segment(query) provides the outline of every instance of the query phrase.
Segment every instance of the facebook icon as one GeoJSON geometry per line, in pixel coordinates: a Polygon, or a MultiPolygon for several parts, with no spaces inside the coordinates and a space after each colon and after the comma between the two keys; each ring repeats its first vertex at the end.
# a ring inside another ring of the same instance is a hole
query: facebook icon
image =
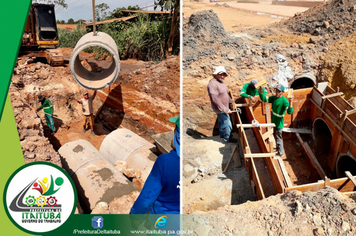
{"type": "Polygon", "coordinates": [[[96,216],[92,218],[92,227],[96,229],[101,229],[103,226],[103,218],[100,216],[96,216]]]}

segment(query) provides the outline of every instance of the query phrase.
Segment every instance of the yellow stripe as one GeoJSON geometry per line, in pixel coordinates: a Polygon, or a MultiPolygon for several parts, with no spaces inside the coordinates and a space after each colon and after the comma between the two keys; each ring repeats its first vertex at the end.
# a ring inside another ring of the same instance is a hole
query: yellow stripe
{"type": "Polygon", "coordinates": [[[58,45],[58,41],[38,41],[38,45],[58,45]]]}

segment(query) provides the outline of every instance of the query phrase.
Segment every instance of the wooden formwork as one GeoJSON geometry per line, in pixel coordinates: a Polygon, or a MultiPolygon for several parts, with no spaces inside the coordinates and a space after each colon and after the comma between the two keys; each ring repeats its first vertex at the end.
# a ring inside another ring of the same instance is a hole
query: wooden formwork
{"type": "MultiPolygon", "coordinates": [[[[348,172],[347,177],[330,179],[326,174],[308,143],[302,139],[299,133],[312,133],[313,125],[315,120],[321,119],[326,123],[330,130],[332,136],[331,143],[327,159],[327,163],[331,171],[335,171],[337,159],[341,154],[345,154],[356,157],[356,110],[341,97],[342,93],[335,91],[324,83],[317,87],[294,90],[294,98],[292,103],[293,111],[292,115],[286,114],[284,118],[285,124],[283,131],[295,133],[301,149],[308,156],[310,164],[319,174],[317,181],[312,183],[300,184],[293,183],[281,157],[276,158],[273,149],[273,124],[271,124],[271,104],[259,101],[252,105],[249,100],[245,99],[246,105],[233,104],[235,106],[245,107],[246,113],[246,117],[250,125],[242,123],[239,113],[233,113],[233,124],[236,124],[241,144],[245,165],[249,175],[250,180],[258,199],[262,199],[271,195],[279,193],[283,193],[294,190],[304,191],[316,191],[326,186],[330,186],[335,188],[344,193],[349,194],[353,192],[355,187],[355,178],[348,172]],[[249,141],[246,134],[245,127],[251,127],[255,138],[259,148],[259,153],[252,153],[249,141]],[[267,191],[264,185],[267,179],[272,182],[273,188],[273,192],[267,191]],[[261,161],[267,171],[260,171],[257,167],[261,161]],[[259,123],[258,128],[251,124],[254,120],[259,123]]],[[[287,92],[283,96],[288,97],[287,92]]]]}

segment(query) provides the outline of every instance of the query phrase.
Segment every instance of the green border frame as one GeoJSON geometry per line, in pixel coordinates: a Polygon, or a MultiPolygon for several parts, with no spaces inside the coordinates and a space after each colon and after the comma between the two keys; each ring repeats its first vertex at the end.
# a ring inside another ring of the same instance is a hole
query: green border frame
{"type": "Polygon", "coordinates": [[[38,235],[40,235],[48,233],[53,231],[61,227],[67,222],[70,217],[75,211],[77,204],[77,191],[75,187],[74,183],[72,179],[69,175],[68,173],[58,166],[54,164],[46,162],[38,161],[39,162],[34,162],[26,164],[20,167],[16,170],[13,173],[9,178],[6,183],[4,190],[3,197],[3,202],[5,211],[8,217],[13,224],[18,228],[23,231],[27,233],[38,235]],[[47,165],[55,168],[64,174],[67,178],[71,184],[74,194],[74,201],[73,208],[71,212],[69,217],[60,226],[50,231],[44,232],[33,232],[26,229],[21,226],[14,221],[9,212],[7,205],[6,199],[6,195],[8,188],[9,185],[14,176],[22,170],[28,167],[35,165],[47,165]]]}

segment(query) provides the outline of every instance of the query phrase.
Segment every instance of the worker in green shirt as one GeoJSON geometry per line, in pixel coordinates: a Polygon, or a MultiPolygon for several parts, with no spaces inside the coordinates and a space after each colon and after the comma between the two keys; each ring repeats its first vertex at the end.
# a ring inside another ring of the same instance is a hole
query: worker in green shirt
{"type": "Polygon", "coordinates": [[[276,144],[278,155],[283,157],[284,151],[283,145],[282,130],[284,126],[284,119],[285,113],[291,114],[293,113],[293,109],[294,108],[289,105],[292,104],[292,98],[288,99],[283,96],[283,93],[285,89],[283,85],[279,84],[278,84],[275,89],[276,95],[275,95],[268,97],[263,93],[262,87],[259,88],[259,91],[260,97],[263,102],[267,102],[272,104],[271,119],[272,123],[274,123],[276,127],[274,129],[274,137],[276,141],[276,144]]]}
{"type": "MultiPolygon", "coordinates": [[[[259,90],[254,86],[259,82],[255,79],[252,79],[250,83],[246,83],[241,90],[241,97],[248,98],[250,97],[252,102],[255,103],[257,100],[253,97],[259,95],[259,90]]],[[[267,95],[267,91],[264,87],[263,89],[263,92],[265,96],[267,95]]]]}
{"type": "Polygon", "coordinates": [[[53,116],[53,107],[50,101],[40,94],[39,96],[38,94],[38,98],[42,105],[38,108],[37,107],[37,111],[41,110],[42,108],[44,109],[45,117],[46,122],[48,126],[51,130],[51,135],[54,135],[55,131],[53,116]]]}

